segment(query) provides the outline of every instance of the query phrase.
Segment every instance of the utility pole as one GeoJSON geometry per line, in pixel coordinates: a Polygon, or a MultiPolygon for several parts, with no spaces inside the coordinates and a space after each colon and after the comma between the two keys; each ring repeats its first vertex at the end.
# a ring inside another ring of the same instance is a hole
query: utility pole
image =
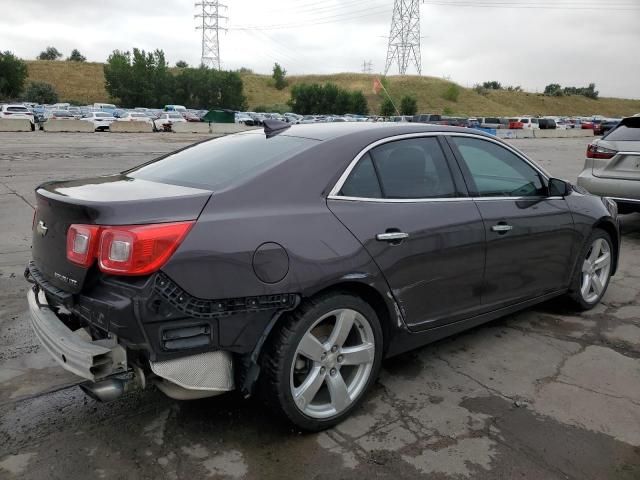
{"type": "Polygon", "coordinates": [[[363,61],[362,72],[362,73],[371,74],[372,72],[372,61],[363,61]]]}
{"type": "Polygon", "coordinates": [[[226,30],[220,24],[220,19],[226,19],[227,17],[220,15],[220,10],[227,6],[220,3],[219,0],[203,0],[194,4],[198,12],[194,17],[201,20],[195,29],[202,30],[201,64],[208,67],[220,70],[221,66],[219,43],[219,30],[226,30]]]}
{"type": "Polygon", "coordinates": [[[420,13],[419,8],[420,0],[394,0],[394,6],[388,45],[388,50],[385,65],[385,76],[393,64],[397,62],[399,74],[405,75],[410,62],[414,64],[419,75],[421,75],[420,30],[420,13]]]}

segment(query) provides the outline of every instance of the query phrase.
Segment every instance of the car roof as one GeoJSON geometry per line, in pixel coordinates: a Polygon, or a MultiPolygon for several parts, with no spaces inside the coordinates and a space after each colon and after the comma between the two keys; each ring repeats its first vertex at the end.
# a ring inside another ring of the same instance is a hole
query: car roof
{"type": "MultiPolygon", "coordinates": [[[[417,133],[454,133],[471,133],[483,136],[491,136],[481,131],[466,128],[405,122],[388,123],[384,122],[339,122],[335,123],[319,123],[292,125],[281,133],[283,135],[314,139],[322,141],[335,139],[347,136],[360,136],[364,133],[370,139],[376,140],[398,135],[417,133]]],[[[262,133],[262,130],[253,130],[240,134],[262,133]]]]}

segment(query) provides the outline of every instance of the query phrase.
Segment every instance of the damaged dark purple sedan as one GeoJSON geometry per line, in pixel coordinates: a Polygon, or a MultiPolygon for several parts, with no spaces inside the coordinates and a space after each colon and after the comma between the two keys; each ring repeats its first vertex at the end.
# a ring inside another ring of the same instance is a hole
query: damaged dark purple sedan
{"type": "Polygon", "coordinates": [[[578,309],[590,309],[600,301],[617,266],[620,237],[615,203],[553,178],[512,147],[491,136],[468,129],[426,125],[346,123],[290,126],[267,122],[266,128],[202,142],[117,175],[43,184],[36,189],[37,205],[33,228],[33,258],[24,274],[33,285],[28,295],[33,327],[40,341],[62,366],[88,381],[81,385],[89,395],[106,402],[128,390],[153,384],[173,399],[194,399],[238,389],[246,396],[254,393],[300,428],[317,431],[340,422],[355,409],[376,379],[383,359],[563,294],[578,309]]]}

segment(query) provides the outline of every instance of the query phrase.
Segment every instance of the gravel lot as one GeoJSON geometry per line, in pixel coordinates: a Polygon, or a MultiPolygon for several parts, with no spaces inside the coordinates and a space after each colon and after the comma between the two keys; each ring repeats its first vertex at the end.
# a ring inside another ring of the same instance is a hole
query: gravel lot
{"type": "MultiPolygon", "coordinates": [[[[51,134],[39,133],[0,133],[0,436],[0,478],[40,479],[45,478],[218,478],[283,479],[416,478],[421,475],[436,479],[639,479],[640,470],[640,214],[625,217],[621,266],[599,308],[578,317],[552,304],[539,306],[385,362],[380,380],[357,415],[336,428],[320,434],[308,435],[295,432],[272,418],[257,401],[243,401],[233,394],[192,402],[174,402],[153,389],[128,395],[111,404],[97,404],[74,386],[75,378],[56,365],[37,343],[28,324],[25,295],[27,287],[22,275],[29,253],[34,186],[46,180],[103,174],[119,171],[202,138],[197,135],[157,134],[51,134]]],[[[556,176],[574,181],[582,165],[587,139],[531,139],[512,142],[556,176]]]]}

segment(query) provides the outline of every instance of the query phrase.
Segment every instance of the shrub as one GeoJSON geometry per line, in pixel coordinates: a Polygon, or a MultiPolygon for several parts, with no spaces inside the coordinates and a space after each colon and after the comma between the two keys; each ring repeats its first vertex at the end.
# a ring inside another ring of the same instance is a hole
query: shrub
{"type": "Polygon", "coordinates": [[[459,86],[455,84],[451,84],[443,94],[442,97],[443,99],[454,102],[457,102],[460,94],[460,88],[459,86]]]}
{"type": "Polygon", "coordinates": [[[291,97],[289,104],[294,112],[305,115],[314,114],[342,114],[349,113],[364,114],[368,113],[368,107],[366,99],[363,93],[359,91],[350,91],[340,88],[332,83],[327,83],[323,85],[317,84],[309,84],[301,83],[293,86],[291,90],[291,97]]]}
{"type": "Polygon", "coordinates": [[[496,81],[490,81],[488,82],[484,82],[482,85],[485,89],[490,90],[501,90],[502,86],[500,82],[496,81]]]}
{"type": "Polygon", "coordinates": [[[175,66],[178,68],[186,68],[189,66],[187,62],[183,60],[180,60],[176,62],[175,66]]]}
{"type": "Polygon", "coordinates": [[[30,82],[30,83],[25,92],[24,96],[27,101],[42,104],[52,104],[58,102],[58,95],[53,85],[45,82],[30,82]]]}

